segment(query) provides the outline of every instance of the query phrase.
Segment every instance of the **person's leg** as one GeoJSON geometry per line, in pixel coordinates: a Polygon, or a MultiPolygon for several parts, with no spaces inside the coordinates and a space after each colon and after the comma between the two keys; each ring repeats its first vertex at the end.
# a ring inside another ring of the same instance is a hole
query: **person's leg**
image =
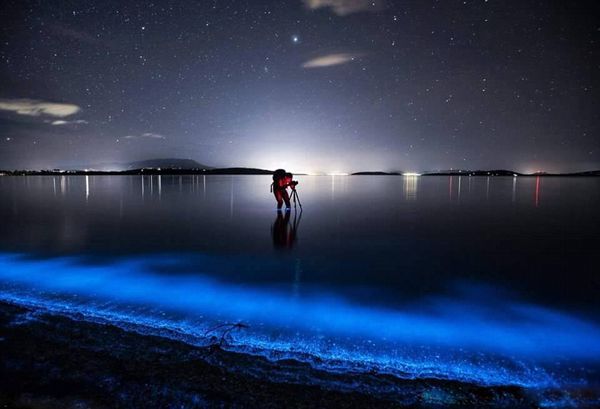
{"type": "Polygon", "coordinates": [[[277,202],[277,209],[279,210],[282,208],[283,204],[283,199],[280,191],[278,190],[274,190],[274,195],[277,202]]]}
{"type": "Polygon", "coordinates": [[[290,202],[290,198],[288,193],[287,190],[283,190],[282,193],[282,197],[285,202],[286,206],[287,209],[291,208],[290,202]]]}

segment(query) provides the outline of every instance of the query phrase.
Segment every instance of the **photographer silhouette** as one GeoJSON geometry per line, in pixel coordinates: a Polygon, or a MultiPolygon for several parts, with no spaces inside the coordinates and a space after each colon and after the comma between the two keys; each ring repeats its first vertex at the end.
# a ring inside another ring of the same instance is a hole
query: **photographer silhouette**
{"type": "Polygon", "coordinates": [[[298,203],[302,209],[296,189],[298,182],[293,180],[293,174],[285,171],[284,169],[277,169],[273,175],[273,182],[271,185],[271,190],[273,193],[277,202],[277,209],[280,210],[285,202],[286,209],[291,209],[290,198],[287,189],[289,186],[292,190],[292,198],[294,202],[294,207],[296,207],[296,203],[298,203]]]}

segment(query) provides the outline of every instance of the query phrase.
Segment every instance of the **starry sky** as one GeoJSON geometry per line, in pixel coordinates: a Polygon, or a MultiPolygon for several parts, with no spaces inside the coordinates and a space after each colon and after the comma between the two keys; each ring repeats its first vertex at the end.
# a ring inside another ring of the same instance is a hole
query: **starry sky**
{"type": "Polygon", "coordinates": [[[285,167],[296,172],[347,172],[363,170],[405,170],[509,168],[520,171],[568,171],[600,169],[600,150],[598,96],[600,6],[595,1],[405,0],[287,0],[67,1],[62,2],[5,0],[0,23],[0,169],[105,166],[153,158],[190,158],[211,166],[285,167]]]}

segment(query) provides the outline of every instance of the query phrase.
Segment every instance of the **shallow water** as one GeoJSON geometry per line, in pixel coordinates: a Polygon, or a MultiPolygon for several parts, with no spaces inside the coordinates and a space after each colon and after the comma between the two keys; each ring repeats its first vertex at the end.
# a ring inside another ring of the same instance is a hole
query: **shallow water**
{"type": "Polygon", "coordinates": [[[204,344],[228,331],[218,324],[243,322],[245,327],[231,329],[226,338],[229,347],[275,357],[293,357],[338,370],[376,370],[407,377],[436,377],[488,384],[511,384],[534,388],[557,387],[597,387],[600,352],[600,312],[598,269],[600,178],[413,177],[383,176],[299,176],[298,190],[304,212],[276,214],[267,176],[104,176],[36,177],[0,177],[0,215],[3,221],[0,238],[0,298],[64,313],[78,313],[90,319],[107,320],[147,331],[164,332],[192,343],[204,344]]]}

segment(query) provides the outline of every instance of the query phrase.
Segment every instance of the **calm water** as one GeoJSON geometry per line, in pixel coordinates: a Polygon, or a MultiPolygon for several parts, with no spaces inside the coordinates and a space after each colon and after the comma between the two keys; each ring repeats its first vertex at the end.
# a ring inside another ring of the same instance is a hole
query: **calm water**
{"type": "Polygon", "coordinates": [[[200,343],[212,325],[244,321],[250,328],[232,332],[231,346],[273,356],[318,357],[330,366],[374,367],[404,376],[436,376],[494,384],[509,383],[535,387],[580,383],[597,383],[595,369],[600,359],[600,279],[599,271],[600,178],[572,178],[300,176],[298,190],[304,212],[277,215],[268,176],[107,176],[37,177],[0,177],[0,286],[3,298],[63,311],[76,311],[90,317],[173,331],[187,341],[200,343]]]}

